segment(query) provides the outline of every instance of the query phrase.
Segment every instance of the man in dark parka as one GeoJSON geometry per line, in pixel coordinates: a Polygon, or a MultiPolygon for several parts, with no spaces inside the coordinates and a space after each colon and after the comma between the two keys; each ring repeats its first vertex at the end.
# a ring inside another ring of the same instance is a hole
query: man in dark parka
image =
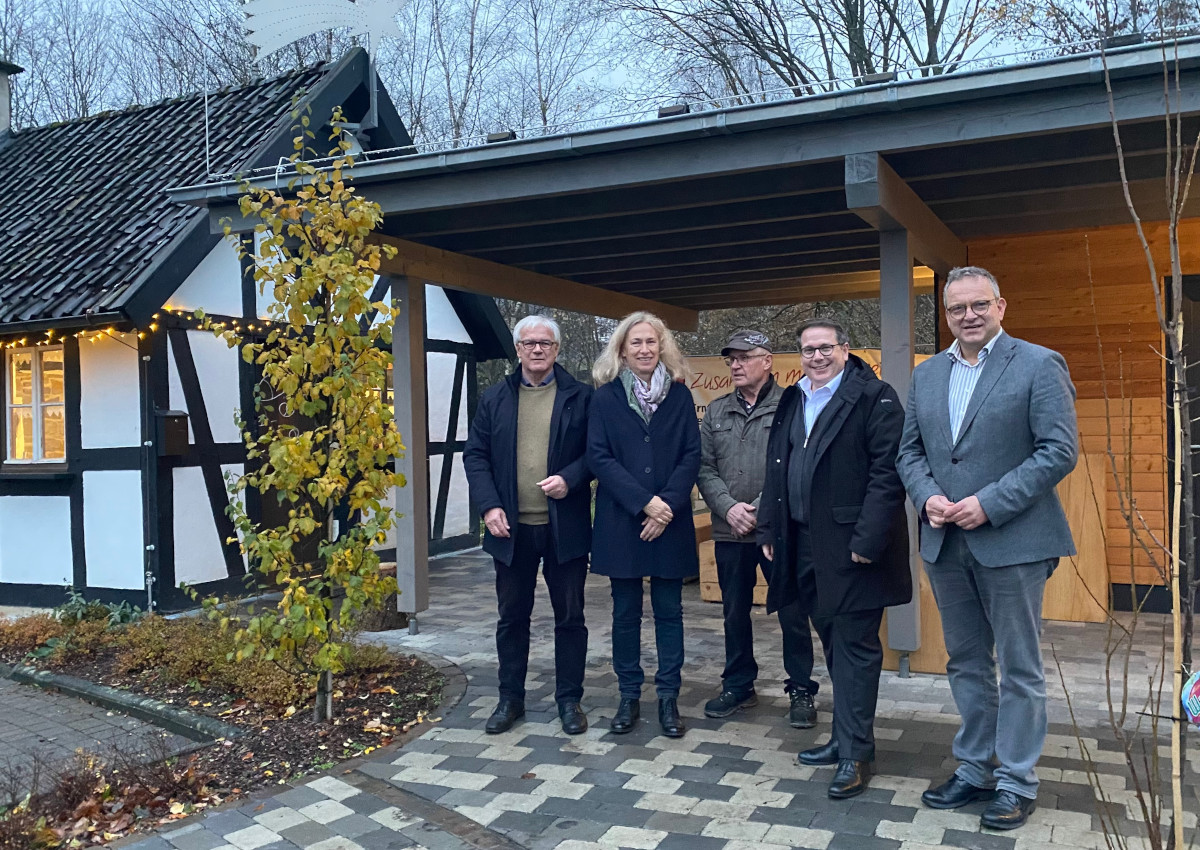
{"type": "Polygon", "coordinates": [[[838,323],[817,318],[804,323],[798,333],[805,378],[784,392],[771,429],[757,540],[778,568],[772,570],[766,605],[771,612],[799,600],[808,606],[821,639],[834,692],[833,731],[830,743],[801,752],[797,760],[808,765],[838,765],[828,792],[833,799],[852,797],[866,790],[874,757],[873,725],[883,653],[879,633],[884,608],[912,600],[904,490],[894,464],[905,415],[895,390],[858,357],[849,353],[849,337],[838,323]]]}
{"type": "Polygon", "coordinates": [[[560,338],[558,324],[544,316],[531,316],[521,320],[513,331],[521,368],[482,395],[463,451],[472,504],[480,511],[486,527],[483,549],[494,558],[499,618],[496,632],[499,675],[499,703],[485,726],[488,734],[504,732],[523,716],[532,611],[539,564],[544,564],[543,571],[555,617],[555,697],[564,732],[580,735],[588,728],[581,706],[588,634],[584,619],[584,589],[591,541],[590,476],[585,457],[591,387],[578,381],[555,362],[560,338]]]}

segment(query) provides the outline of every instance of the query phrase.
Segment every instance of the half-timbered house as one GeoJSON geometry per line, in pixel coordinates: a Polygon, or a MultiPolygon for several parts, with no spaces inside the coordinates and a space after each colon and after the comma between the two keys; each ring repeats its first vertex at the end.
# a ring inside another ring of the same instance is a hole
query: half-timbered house
{"type": "MultiPolygon", "coordinates": [[[[290,154],[298,110],[308,110],[317,125],[341,105],[349,122],[368,112],[371,82],[366,53],[356,49],[338,62],[211,93],[17,132],[0,125],[0,168],[7,189],[0,198],[0,226],[8,245],[0,260],[0,399],[0,599],[6,604],[57,604],[69,585],[92,597],[173,608],[188,604],[181,583],[207,590],[237,589],[247,567],[234,541],[224,474],[244,469],[245,453],[236,421],[237,411],[253,409],[254,369],[193,319],[195,309],[251,331],[263,307],[246,263],[201,212],[170,202],[165,188],[277,164],[290,154]]],[[[476,361],[513,356],[511,339],[491,298],[430,287],[424,292],[427,364],[433,388],[428,404],[432,547],[468,546],[476,538],[459,457],[473,403],[476,361]]],[[[368,151],[412,146],[410,136],[379,83],[378,124],[359,140],[368,151]]],[[[0,63],[0,89],[19,68],[0,63]]],[[[386,299],[386,278],[373,296],[386,299]]]]}

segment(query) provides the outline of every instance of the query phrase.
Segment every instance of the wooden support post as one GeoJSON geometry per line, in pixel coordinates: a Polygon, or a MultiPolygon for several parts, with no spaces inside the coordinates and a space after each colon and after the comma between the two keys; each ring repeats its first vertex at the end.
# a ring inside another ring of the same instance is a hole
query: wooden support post
{"type": "Polygon", "coordinates": [[[397,602],[398,610],[411,617],[429,607],[428,569],[429,523],[427,447],[428,432],[425,339],[425,286],[424,281],[392,276],[392,297],[399,310],[393,333],[393,391],[395,419],[406,449],[405,456],[397,460],[397,469],[406,476],[406,486],[396,491],[396,509],[399,516],[396,532],[396,576],[399,592],[397,602]]]}
{"type": "MultiPolygon", "coordinates": [[[[913,270],[913,253],[908,233],[904,228],[880,231],[880,277],[881,377],[894,387],[903,403],[907,401],[914,361],[914,344],[915,296],[913,270]]],[[[900,672],[906,675],[908,666],[905,654],[921,649],[921,600],[920,587],[921,567],[918,548],[916,515],[910,504],[908,510],[910,568],[912,572],[914,592],[913,601],[906,605],[889,608],[887,620],[887,642],[890,649],[901,651],[900,672]]]]}

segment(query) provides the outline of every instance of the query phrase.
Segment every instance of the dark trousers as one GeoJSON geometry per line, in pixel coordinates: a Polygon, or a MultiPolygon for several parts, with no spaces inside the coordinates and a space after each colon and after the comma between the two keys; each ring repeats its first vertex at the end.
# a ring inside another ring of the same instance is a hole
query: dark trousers
{"type": "MultiPolygon", "coordinates": [[[[758,672],[754,653],[751,611],[759,568],[768,579],[771,563],[765,560],[758,545],[751,542],[716,541],[714,546],[718,580],[722,595],[724,621],[725,667],[722,674],[723,688],[741,698],[753,691],[758,672]]],[[[819,686],[811,677],[814,660],[812,636],[808,624],[808,609],[803,599],[777,611],[782,634],[782,656],[789,686],[816,694],[819,686]]]]}
{"type": "MultiPolygon", "coordinates": [[[[814,614],[813,621],[820,637],[833,689],[834,704],[832,726],[832,740],[838,744],[838,758],[872,762],[876,756],[873,729],[883,657],[883,650],[879,635],[883,608],[822,615],[814,614]]],[[[802,530],[798,536],[797,563],[801,599],[816,599],[815,571],[811,559],[811,544],[807,532],[802,530]]],[[[864,581],[869,579],[868,565],[864,567],[864,581]]]]}
{"type": "Polygon", "coordinates": [[[499,618],[496,633],[499,674],[499,694],[501,699],[524,701],[530,639],[530,627],[539,563],[544,562],[543,572],[555,618],[555,698],[557,703],[579,702],[582,697],[588,634],[584,619],[584,585],[587,572],[587,558],[582,557],[559,564],[556,558],[549,525],[518,525],[515,529],[514,552],[511,564],[495,562],[497,599],[499,618]]]}
{"type": "MultiPolygon", "coordinates": [[[[643,611],[643,578],[612,578],[610,583],[613,602],[612,651],[614,671],[617,675],[620,695],[624,698],[640,699],[644,676],[641,664],[641,627],[643,611]]],[[[652,577],[650,581],[651,601],[654,619],[658,664],[655,680],[657,695],[660,699],[678,697],[681,685],[681,670],[684,659],[682,604],[682,579],[668,579],[652,577]]]]}

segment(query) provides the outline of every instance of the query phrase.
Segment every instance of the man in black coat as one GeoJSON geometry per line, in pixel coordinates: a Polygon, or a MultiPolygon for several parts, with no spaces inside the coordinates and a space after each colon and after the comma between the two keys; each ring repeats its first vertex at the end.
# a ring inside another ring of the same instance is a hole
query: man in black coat
{"type": "Polygon", "coordinates": [[[499,703],[485,726],[489,735],[506,731],[523,716],[532,613],[539,563],[545,564],[543,572],[555,617],[555,697],[564,733],[577,735],[587,730],[587,719],[580,706],[588,638],[583,609],[591,530],[589,473],[585,459],[588,413],[592,390],[555,363],[561,336],[558,325],[548,317],[528,316],[517,324],[513,332],[521,368],[482,394],[463,455],[472,503],[481,512],[486,528],[483,549],[494,558],[499,618],[496,632],[499,674],[499,703]]]}
{"type": "Polygon", "coordinates": [[[771,612],[799,600],[808,606],[821,639],[834,693],[833,732],[829,743],[800,752],[797,761],[809,765],[838,765],[827,794],[836,799],[856,796],[866,789],[874,756],[873,724],[883,655],[879,632],[884,607],[910,602],[912,593],[904,490],[894,464],[905,416],[896,392],[850,351],[848,335],[837,322],[816,318],[801,325],[798,337],[805,376],[781,397],[768,441],[766,477],[760,506],[757,538],[766,556],[779,566],[771,571],[767,608],[771,612]]]}

